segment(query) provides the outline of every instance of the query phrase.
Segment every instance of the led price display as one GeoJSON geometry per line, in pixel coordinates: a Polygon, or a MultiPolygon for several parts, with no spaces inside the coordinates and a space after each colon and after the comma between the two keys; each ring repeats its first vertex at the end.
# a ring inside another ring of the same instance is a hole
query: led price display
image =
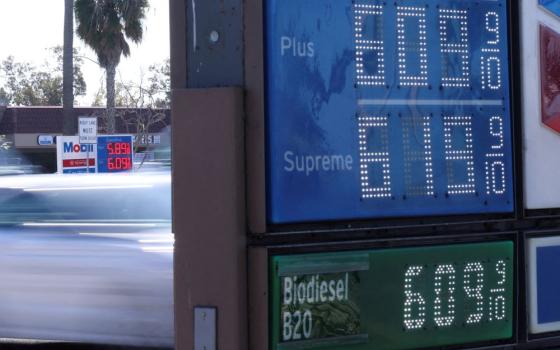
{"type": "Polygon", "coordinates": [[[505,0],[477,1],[436,0],[430,1],[266,0],[267,58],[267,116],[268,216],[271,223],[284,223],[323,220],[479,213],[504,213],[513,211],[510,96],[508,50],[508,4],[505,0]]]}
{"type": "Polygon", "coordinates": [[[128,135],[124,136],[117,135],[113,136],[99,136],[97,141],[98,143],[98,172],[115,172],[128,171],[132,170],[133,164],[132,136],[128,135]]]}
{"type": "Polygon", "coordinates": [[[560,331],[560,276],[558,272],[560,269],[560,236],[549,237],[533,238],[528,240],[527,250],[528,262],[528,292],[530,300],[529,307],[529,328],[531,333],[538,333],[556,331],[560,331]]]}
{"type": "Polygon", "coordinates": [[[513,242],[494,242],[440,246],[284,256],[271,257],[272,332],[271,349],[320,348],[327,345],[333,350],[408,349],[470,343],[511,338],[513,325],[513,242]]]}

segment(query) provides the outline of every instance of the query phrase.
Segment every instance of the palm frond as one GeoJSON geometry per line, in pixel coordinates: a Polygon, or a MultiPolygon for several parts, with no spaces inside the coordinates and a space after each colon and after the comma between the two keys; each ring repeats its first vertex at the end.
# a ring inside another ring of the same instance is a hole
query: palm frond
{"type": "Polygon", "coordinates": [[[145,18],[145,12],[149,6],[147,0],[76,0],[75,5],[75,14],[77,26],[76,32],[81,39],[96,52],[100,64],[105,68],[111,65],[118,65],[121,56],[130,56],[130,47],[127,39],[135,43],[141,42],[143,34],[143,21],[145,18]]]}

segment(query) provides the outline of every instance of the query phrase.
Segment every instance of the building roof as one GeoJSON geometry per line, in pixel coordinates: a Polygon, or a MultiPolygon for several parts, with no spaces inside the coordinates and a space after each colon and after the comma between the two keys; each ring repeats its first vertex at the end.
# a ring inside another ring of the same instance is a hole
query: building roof
{"type": "MultiPolygon", "coordinates": [[[[61,134],[63,130],[63,111],[62,107],[7,107],[0,121],[0,134],[29,133],[44,133],[61,134]]],[[[124,120],[133,120],[137,114],[156,113],[163,113],[162,120],[150,126],[149,132],[154,133],[162,131],[162,129],[171,124],[171,115],[170,110],[156,110],[142,109],[116,108],[117,112],[124,118],[116,118],[116,133],[136,133],[136,128],[132,124],[127,125],[124,120]]],[[[74,115],[76,119],[80,116],[102,116],[106,108],[88,107],[74,107],[74,115]]],[[[104,128],[103,118],[99,118],[100,128],[104,128]]]]}

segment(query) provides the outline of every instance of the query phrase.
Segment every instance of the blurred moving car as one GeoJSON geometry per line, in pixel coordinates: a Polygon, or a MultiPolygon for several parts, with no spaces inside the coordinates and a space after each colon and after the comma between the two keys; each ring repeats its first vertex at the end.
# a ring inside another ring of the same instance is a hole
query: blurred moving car
{"type": "Polygon", "coordinates": [[[0,338],[34,339],[139,346],[174,347],[173,312],[173,236],[171,232],[171,180],[168,172],[104,174],[64,174],[5,176],[0,178],[0,248],[0,338]]]}
{"type": "Polygon", "coordinates": [[[40,166],[36,165],[0,165],[0,176],[13,175],[34,174],[38,174],[42,172],[43,170],[44,169],[40,166]]]}

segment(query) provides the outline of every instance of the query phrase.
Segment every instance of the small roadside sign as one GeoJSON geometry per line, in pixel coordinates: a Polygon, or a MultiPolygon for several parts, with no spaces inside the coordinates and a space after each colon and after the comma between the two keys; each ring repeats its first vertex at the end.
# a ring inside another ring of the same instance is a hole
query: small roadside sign
{"type": "Polygon", "coordinates": [[[97,117],[79,117],[79,144],[93,144],[97,143],[97,117]]]}

